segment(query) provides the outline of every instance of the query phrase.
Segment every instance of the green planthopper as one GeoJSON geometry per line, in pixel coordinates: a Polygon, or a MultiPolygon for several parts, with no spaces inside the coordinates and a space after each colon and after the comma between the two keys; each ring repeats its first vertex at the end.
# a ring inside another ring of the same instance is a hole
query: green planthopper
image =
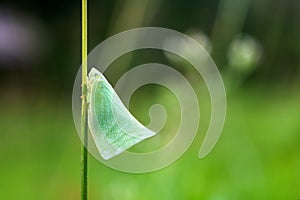
{"type": "Polygon", "coordinates": [[[93,67],[88,74],[88,93],[87,97],[89,105],[88,108],[88,126],[97,148],[101,156],[106,160],[107,160],[123,152],[138,143],[156,134],[156,133],[143,126],[128,110],[124,105],[113,88],[106,79],[103,74],[93,67]]]}

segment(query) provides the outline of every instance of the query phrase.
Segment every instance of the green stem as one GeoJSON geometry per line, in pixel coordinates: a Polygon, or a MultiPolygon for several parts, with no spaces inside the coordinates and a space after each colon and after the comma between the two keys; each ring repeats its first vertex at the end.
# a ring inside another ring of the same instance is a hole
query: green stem
{"type": "Polygon", "coordinates": [[[82,103],[81,124],[81,131],[83,142],[81,149],[81,200],[87,200],[87,176],[88,160],[87,149],[86,149],[88,142],[88,131],[87,110],[88,107],[87,102],[87,0],[82,0],[82,103]]]}

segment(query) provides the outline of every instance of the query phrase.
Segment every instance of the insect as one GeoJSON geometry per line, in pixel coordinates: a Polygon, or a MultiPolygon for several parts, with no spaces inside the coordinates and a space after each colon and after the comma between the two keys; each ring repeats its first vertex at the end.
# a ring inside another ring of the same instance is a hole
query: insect
{"type": "Polygon", "coordinates": [[[88,126],[97,148],[101,156],[106,160],[118,155],[136,144],[156,134],[156,133],[145,127],[131,114],[122,102],[113,88],[101,72],[94,68],[89,71],[87,84],[88,90],[87,98],[88,104],[88,126]]]}

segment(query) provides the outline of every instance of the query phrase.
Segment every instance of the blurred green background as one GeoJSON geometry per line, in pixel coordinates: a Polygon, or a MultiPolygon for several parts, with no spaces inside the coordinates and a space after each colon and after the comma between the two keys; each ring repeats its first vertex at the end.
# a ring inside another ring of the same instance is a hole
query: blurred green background
{"type": "MultiPolygon", "coordinates": [[[[108,37],[122,31],[132,28],[144,26],[157,26],[173,29],[187,34],[199,41],[210,53],[220,70],[224,79],[228,102],[226,123],[221,137],[214,149],[205,159],[199,160],[197,155],[210,119],[210,109],[209,96],[203,82],[185,62],[156,50],[139,51],[125,55],[112,64],[111,70],[106,75],[113,85],[123,72],[138,64],[153,62],[164,63],[173,66],[185,75],[199,92],[201,115],[199,134],[190,148],[177,162],[166,168],[156,172],[145,174],[129,174],[116,171],[103,165],[91,156],[89,158],[89,199],[113,200],[118,199],[128,200],[169,199],[173,200],[192,199],[225,200],[246,199],[300,199],[300,193],[300,96],[299,91],[300,87],[300,0],[208,0],[204,1],[188,0],[124,0],[104,1],[90,0],[88,5],[89,13],[89,50],[93,49],[96,45],[108,37]]],[[[80,199],[80,141],[74,126],[71,105],[72,86],[81,61],[80,43],[81,39],[80,23],[81,1],[41,1],[1,0],[0,5],[0,186],[0,199],[10,200],[19,199],[80,199]]],[[[132,98],[130,109],[136,117],[144,123],[149,122],[148,111],[150,104],[162,102],[167,109],[168,113],[177,112],[174,97],[162,88],[146,86],[139,89],[132,98]]],[[[177,127],[178,115],[169,114],[167,125],[165,132],[172,134],[172,130],[177,127]]]]}

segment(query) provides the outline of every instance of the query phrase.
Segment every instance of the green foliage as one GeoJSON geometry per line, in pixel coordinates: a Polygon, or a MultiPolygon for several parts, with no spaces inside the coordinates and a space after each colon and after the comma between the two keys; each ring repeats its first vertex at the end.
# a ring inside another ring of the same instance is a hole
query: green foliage
{"type": "MultiPolygon", "coordinates": [[[[90,156],[89,177],[89,195],[91,200],[95,199],[112,200],[116,199],[133,200],[168,199],[173,200],[192,199],[209,199],[213,200],[224,199],[236,200],[243,199],[247,200],[260,199],[299,199],[300,178],[299,171],[300,167],[299,146],[300,137],[299,112],[299,94],[277,90],[253,89],[249,88],[235,96],[229,96],[228,115],[224,131],[216,147],[208,157],[202,160],[197,159],[197,155],[202,136],[198,136],[190,149],[174,164],[162,170],[153,173],[138,175],[123,173],[108,168],[90,156]]],[[[0,199],[75,200],[80,198],[80,168],[78,164],[80,159],[80,142],[73,124],[71,111],[68,100],[60,103],[48,99],[34,101],[22,98],[22,103],[1,101],[0,125],[1,129],[0,140],[0,151],[5,153],[0,158],[0,199]]],[[[132,106],[133,113],[137,113],[144,108],[132,106]]],[[[143,101],[147,103],[149,99],[144,97],[143,101]]]]}

